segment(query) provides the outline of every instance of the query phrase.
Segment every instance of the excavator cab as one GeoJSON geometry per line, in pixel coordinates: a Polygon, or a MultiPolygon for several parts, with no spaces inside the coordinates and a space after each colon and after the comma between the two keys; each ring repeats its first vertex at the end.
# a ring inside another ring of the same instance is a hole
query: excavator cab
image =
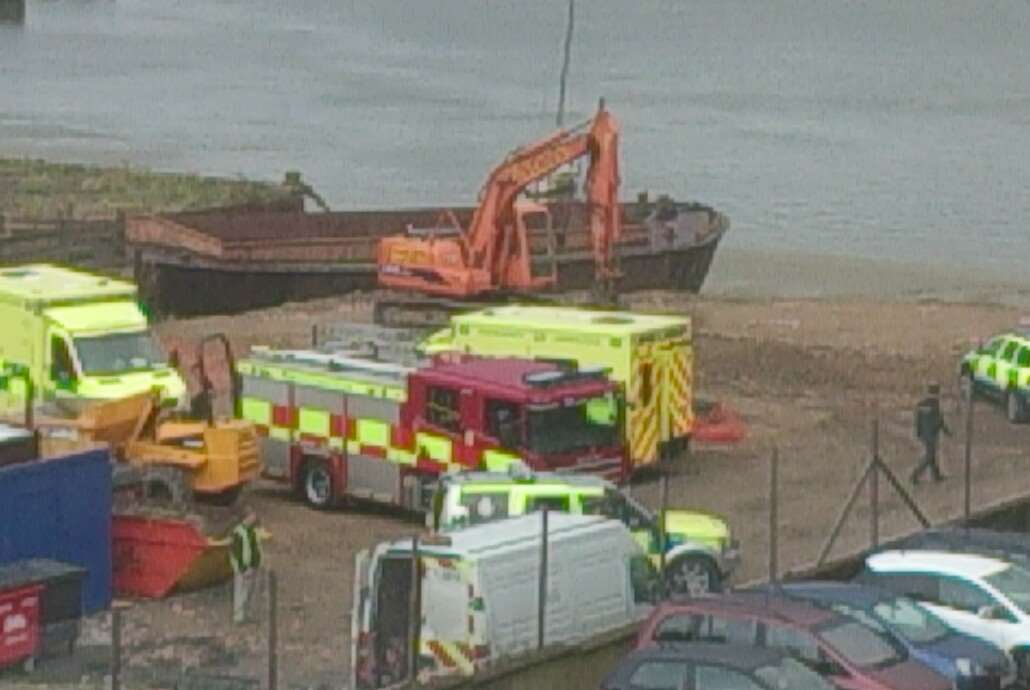
{"type": "Polygon", "coordinates": [[[556,240],[552,214],[547,206],[529,200],[519,200],[514,206],[516,227],[514,235],[517,245],[511,266],[512,271],[518,273],[508,276],[533,289],[542,289],[555,285],[557,280],[556,240]]]}

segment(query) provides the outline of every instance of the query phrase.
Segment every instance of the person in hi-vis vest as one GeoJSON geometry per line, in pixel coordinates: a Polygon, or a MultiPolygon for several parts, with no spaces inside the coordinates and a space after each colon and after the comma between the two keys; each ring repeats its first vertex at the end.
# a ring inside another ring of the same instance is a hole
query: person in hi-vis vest
{"type": "Polygon", "coordinates": [[[233,530],[229,556],[234,575],[233,582],[233,602],[234,622],[240,624],[246,621],[248,604],[257,583],[262,557],[260,541],[256,528],[256,516],[249,512],[242,522],[233,530]]]}

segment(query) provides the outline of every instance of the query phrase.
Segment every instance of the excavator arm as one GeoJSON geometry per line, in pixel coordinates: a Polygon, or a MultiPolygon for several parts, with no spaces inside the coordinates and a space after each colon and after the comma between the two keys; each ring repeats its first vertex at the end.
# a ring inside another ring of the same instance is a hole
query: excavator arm
{"type": "Polygon", "coordinates": [[[597,278],[608,285],[616,276],[612,251],[621,231],[619,204],[618,125],[605,108],[603,99],[592,122],[556,133],[542,140],[516,150],[491,172],[481,190],[479,202],[469,226],[459,237],[435,238],[389,237],[380,242],[379,281],[386,286],[410,289],[425,293],[467,297],[482,293],[507,290],[532,291],[553,283],[554,276],[542,280],[531,277],[528,236],[518,212],[517,198],[530,184],[547,176],[563,165],[589,154],[591,163],[587,175],[586,190],[597,278]]]}

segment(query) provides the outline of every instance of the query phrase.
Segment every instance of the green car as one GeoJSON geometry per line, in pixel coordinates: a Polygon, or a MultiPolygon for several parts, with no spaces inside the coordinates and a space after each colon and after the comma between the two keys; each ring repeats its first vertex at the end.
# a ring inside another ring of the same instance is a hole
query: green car
{"type": "Polygon", "coordinates": [[[964,391],[968,395],[983,395],[1004,404],[1009,422],[1024,423],[1030,420],[1030,333],[1020,333],[1012,331],[994,336],[983,346],[966,354],[960,362],[960,376],[964,391]]]}
{"type": "MultiPolygon", "coordinates": [[[[602,514],[625,523],[657,567],[661,560],[661,536],[658,518],[609,481],[592,475],[533,472],[518,464],[509,472],[461,472],[442,475],[434,497],[433,508],[427,519],[429,527],[445,532],[544,509],[581,514],[602,514]]],[[[692,594],[720,591],[739,562],[739,547],[724,520],[706,513],[671,509],[666,512],[666,580],[670,592],[692,594]]]]}

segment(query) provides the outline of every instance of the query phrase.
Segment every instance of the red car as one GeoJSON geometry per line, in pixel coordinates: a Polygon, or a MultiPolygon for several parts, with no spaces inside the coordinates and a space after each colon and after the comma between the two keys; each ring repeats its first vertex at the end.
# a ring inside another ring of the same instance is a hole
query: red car
{"type": "Polygon", "coordinates": [[[738,592],[663,603],[656,608],[639,633],[636,648],[641,649],[662,645],[695,642],[716,642],[782,649],[791,653],[842,690],[953,690],[952,681],[918,661],[911,659],[903,646],[887,635],[871,630],[855,619],[802,602],[775,595],[738,592]]]}

